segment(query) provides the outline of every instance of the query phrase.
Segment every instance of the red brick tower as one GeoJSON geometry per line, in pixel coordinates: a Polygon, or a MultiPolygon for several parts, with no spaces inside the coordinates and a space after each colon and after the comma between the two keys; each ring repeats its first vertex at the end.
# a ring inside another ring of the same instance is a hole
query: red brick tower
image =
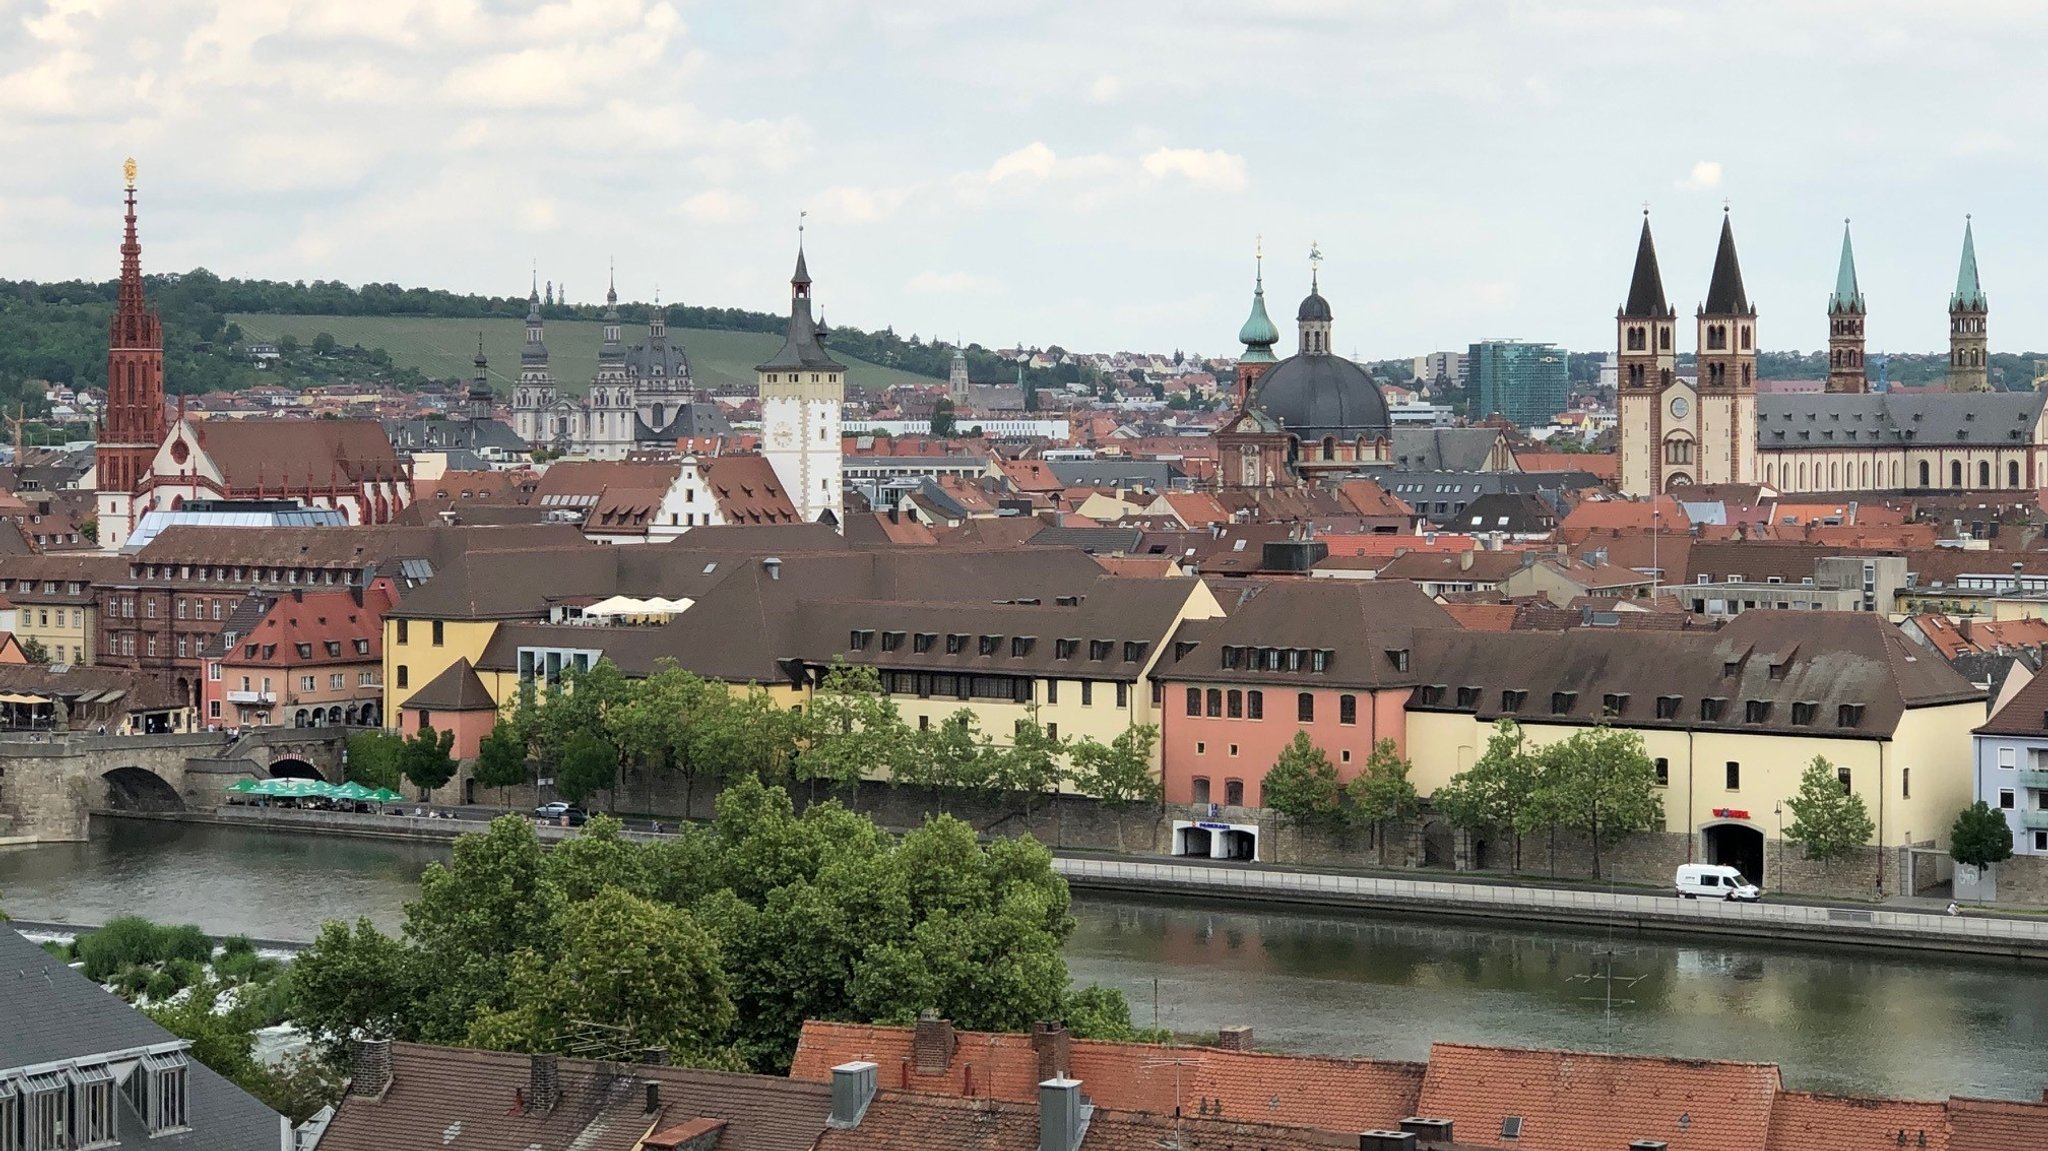
{"type": "Polygon", "coordinates": [[[161,321],[144,299],[136,221],[135,166],[131,159],[124,165],[126,214],[117,310],[111,322],[106,383],[107,403],[98,429],[96,458],[102,545],[118,547],[133,519],[132,500],[166,435],[161,321]]]}

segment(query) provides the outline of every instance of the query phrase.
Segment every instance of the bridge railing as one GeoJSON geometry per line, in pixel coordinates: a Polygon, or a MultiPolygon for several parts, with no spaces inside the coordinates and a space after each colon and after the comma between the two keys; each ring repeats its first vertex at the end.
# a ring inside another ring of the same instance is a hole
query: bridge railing
{"type": "Polygon", "coordinates": [[[2006,918],[1943,915],[1878,908],[1848,908],[1772,903],[1746,904],[1651,895],[1510,885],[1497,885],[1133,861],[1056,857],[1053,866],[1068,879],[1102,881],[1163,890],[1219,891],[1254,898],[1262,892],[1291,902],[1322,895],[1336,905],[1354,899],[1482,909],[1568,911],[1576,910],[1676,921],[1733,921],[1831,929],[1857,929],[2000,941],[2048,944],[2048,923],[2006,918]]]}

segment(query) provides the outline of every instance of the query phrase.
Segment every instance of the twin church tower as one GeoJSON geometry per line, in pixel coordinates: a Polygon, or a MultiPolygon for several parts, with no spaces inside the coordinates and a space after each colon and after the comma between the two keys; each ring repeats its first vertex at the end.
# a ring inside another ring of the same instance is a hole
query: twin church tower
{"type": "MultiPolygon", "coordinates": [[[[1789,439],[1770,422],[1774,414],[1791,424],[1794,413],[1757,410],[1757,310],[1746,294],[1730,220],[1725,214],[1706,296],[1696,313],[1696,373],[1688,380],[1677,373],[1676,312],[1666,297],[1646,211],[1628,295],[1617,313],[1617,391],[1621,488],[1630,494],[1647,495],[1696,484],[1771,482],[1786,490],[1829,490],[1831,486],[1853,487],[1837,462],[1834,481],[1783,454],[1798,445],[1853,443],[1856,430],[1839,428],[1846,406],[1817,396],[1783,397],[1809,402],[1815,411],[1798,413],[1813,424],[1828,419],[1827,441],[1812,440],[1813,428],[1786,429],[1805,438],[1789,439]]],[[[1865,362],[1866,301],[1858,286],[1850,237],[1845,224],[1836,284],[1827,302],[1829,367],[1824,391],[1831,396],[1864,395],[1870,391],[1865,362]]],[[[1949,389],[1953,392],[1989,391],[1985,349],[1987,304],[1979,283],[1972,233],[1967,221],[1960,270],[1950,301],[1949,389]]],[[[1898,486],[1889,469],[1879,465],[1877,479],[1858,481],[1865,486],[1898,486]]],[[[1852,425],[1885,420],[1883,412],[1850,412],[1852,425]]]]}

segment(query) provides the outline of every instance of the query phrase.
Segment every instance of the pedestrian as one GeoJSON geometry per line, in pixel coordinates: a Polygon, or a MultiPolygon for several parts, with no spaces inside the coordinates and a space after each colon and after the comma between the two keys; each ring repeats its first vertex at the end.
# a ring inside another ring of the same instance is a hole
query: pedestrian
{"type": "Polygon", "coordinates": [[[1959,915],[1959,905],[1954,901],[1950,901],[1947,906],[1946,910],[1946,914],[1952,917],[1959,915]]]}

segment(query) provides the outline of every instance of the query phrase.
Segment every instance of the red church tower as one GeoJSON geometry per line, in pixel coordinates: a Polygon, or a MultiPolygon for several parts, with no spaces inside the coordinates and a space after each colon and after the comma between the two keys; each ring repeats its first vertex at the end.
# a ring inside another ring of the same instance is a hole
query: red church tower
{"type": "Polygon", "coordinates": [[[134,521],[133,498],[166,436],[161,320],[144,298],[136,217],[135,161],[125,162],[126,215],[117,310],[111,322],[106,382],[107,402],[98,428],[96,461],[101,546],[118,549],[134,521]]]}

